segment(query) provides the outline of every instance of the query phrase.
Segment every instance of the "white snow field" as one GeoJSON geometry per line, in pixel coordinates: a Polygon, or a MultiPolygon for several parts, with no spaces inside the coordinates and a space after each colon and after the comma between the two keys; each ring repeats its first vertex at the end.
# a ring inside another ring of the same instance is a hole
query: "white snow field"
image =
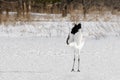
{"type": "Polygon", "coordinates": [[[13,38],[7,37],[0,37],[0,80],[119,80],[120,78],[120,47],[119,49],[120,43],[120,37],[111,37],[99,40],[91,39],[86,40],[85,46],[84,47],[81,52],[81,63],[80,68],[81,72],[71,72],[73,57],[73,51],[70,47],[66,46],[65,39],[64,37],[46,38],[36,37],[11,37],[13,38]]]}
{"type": "Polygon", "coordinates": [[[120,23],[118,22],[82,22],[84,35],[86,38],[86,42],[81,52],[80,59],[81,57],[80,71],[82,72],[71,72],[72,65],[73,61],[73,49],[67,46],[66,43],[66,39],[68,34],[70,30],[73,25],[73,23],[69,22],[31,22],[27,23],[23,22],[18,22],[17,24],[13,24],[5,25],[4,24],[0,25],[0,80],[120,80],[120,47],[120,23]]]}

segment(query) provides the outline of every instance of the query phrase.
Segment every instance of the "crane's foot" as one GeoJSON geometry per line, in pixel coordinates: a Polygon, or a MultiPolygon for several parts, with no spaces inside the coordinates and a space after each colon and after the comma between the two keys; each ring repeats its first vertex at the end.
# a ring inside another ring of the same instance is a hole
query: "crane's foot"
{"type": "Polygon", "coordinates": [[[74,69],[72,69],[71,72],[74,72],[74,69]]]}
{"type": "Polygon", "coordinates": [[[77,71],[78,72],[80,72],[79,68],[77,71]]]}

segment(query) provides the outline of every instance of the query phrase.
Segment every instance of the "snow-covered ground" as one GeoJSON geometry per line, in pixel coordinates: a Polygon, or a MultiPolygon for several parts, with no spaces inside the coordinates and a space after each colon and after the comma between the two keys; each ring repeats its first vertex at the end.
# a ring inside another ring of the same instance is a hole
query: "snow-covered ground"
{"type": "MultiPolygon", "coordinates": [[[[73,57],[73,49],[67,46],[66,43],[66,39],[71,28],[73,27],[74,23],[65,19],[61,19],[56,21],[53,20],[37,22],[38,21],[22,22],[11,23],[1,24],[0,27],[0,80],[119,80],[120,78],[120,53],[119,55],[120,49],[119,50],[120,42],[120,24],[119,22],[120,18],[114,15],[113,18],[115,19],[108,21],[104,21],[99,20],[98,22],[94,21],[80,21],[82,24],[83,29],[82,31],[86,40],[85,44],[81,52],[81,63],[80,68],[81,72],[71,72],[73,57]]],[[[38,19],[39,13],[36,17],[36,14],[31,14],[38,19]]],[[[112,15],[108,17],[112,19],[112,15]]],[[[44,14],[42,15],[46,15],[48,14],[44,14]]],[[[50,16],[54,17],[53,15],[50,16]]],[[[44,16],[43,19],[44,21],[44,16]]]]}
{"type": "Polygon", "coordinates": [[[72,49],[66,45],[65,40],[67,40],[63,37],[46,38],[40,37],[0,37],[0,80],[119,80],[120,78],[120,53],[119,55],[120,49],[119,50],[120,42],[120,37],[108,37],[104,39],[97,40],[93,39],[87,39],[85,45],[82,50],[81,53],[81,64],[80,68],[81,72],[71,72],[73,57],[73,49],[72,49]]]}

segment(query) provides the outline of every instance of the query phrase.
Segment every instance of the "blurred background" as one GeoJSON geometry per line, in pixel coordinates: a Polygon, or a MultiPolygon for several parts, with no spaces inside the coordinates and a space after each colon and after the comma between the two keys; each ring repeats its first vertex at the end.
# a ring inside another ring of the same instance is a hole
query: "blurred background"
{"type": "MultiPolygon", "coordinates": [[[[107,16],[104,14],[120,15],[120,0],[0,0],[0,22],[13,21],[23,21],[34,20],[35,17],[33,13],[37,13],[46,14],[48,15],[39,15],[39,18],[35,20],[41,20],[43,18],[49,20],[47,19],[52,19],[53,21],[53,17],[59,18],[62,17],[70,16],[70,20],[75,21],[77,21],[77,18],[82,18],[82,20],[86,20],[89,17],[87,16],[89,13],[89,16],[95,16],[92,18],[88,20],[96,20],[101,16],[107,16]],[[52,14],[57,14],[53,16],[51,16],[49,15],[52,14]]],[[[107,17],[106,20],[109,20],[109,17],[107,17]]]]}

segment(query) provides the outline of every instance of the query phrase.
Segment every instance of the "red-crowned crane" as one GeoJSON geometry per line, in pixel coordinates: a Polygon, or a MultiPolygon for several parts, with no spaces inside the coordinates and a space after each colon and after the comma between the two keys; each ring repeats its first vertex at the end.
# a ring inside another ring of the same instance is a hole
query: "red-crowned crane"
{"type": "Polygon", "coordinates": [[[84,44],[85,38],[84,40],[82,32],[81,29],[82,31],[81,23],[77,24],[75,24],[68,36],[66,41],[67,45],[68,45],[74,48],[75,51],[74,54],[73,64],[72,71],[74,71],[74,68],[77,55],[78,57],[78,70],[76,71],[80,72],[80,68],[79,70],[80,64],[80,52],[84,44]]]}

